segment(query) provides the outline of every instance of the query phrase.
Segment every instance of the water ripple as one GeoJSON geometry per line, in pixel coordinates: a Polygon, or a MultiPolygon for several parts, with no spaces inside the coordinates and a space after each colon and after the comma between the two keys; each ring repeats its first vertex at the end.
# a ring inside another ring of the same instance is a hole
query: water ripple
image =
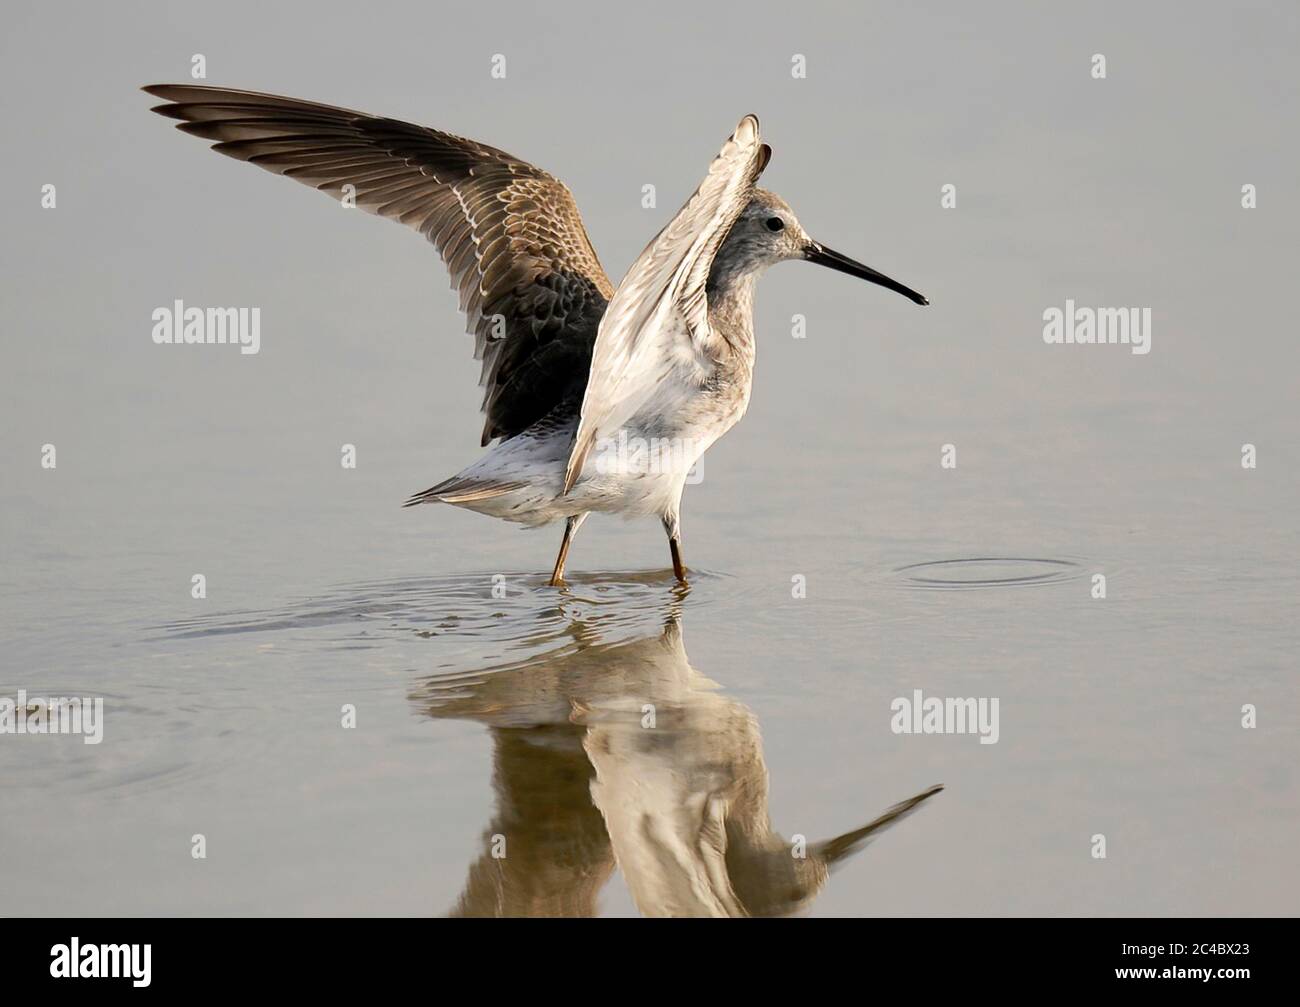
{"type": "Polygon", "coordinates": [[[1072,581],[1086,576],[1085,566],[1077,561],[1064,559],[1012,557],[979,557],[920,562],[896,568],[893,572],[905,587],[925,589],[981,589],[1015,587],[1042,586],[1072,581]]]}

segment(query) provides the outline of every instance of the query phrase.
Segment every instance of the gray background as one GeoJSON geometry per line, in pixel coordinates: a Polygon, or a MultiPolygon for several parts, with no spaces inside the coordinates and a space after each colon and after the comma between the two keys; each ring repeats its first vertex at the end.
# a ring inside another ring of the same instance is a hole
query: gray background
{"type": "MultiPolygon", "coordinates": [[[[537,584],[559,540],[450,509],[396,506],[477,455],[477,369],[437,255],[413,234],[211,152],[151,113],[142,83],[188,80],[191,53],[206,54],[209,83],[296,95],[429,124],[506,148],[565,179],[615,280],[690,191],[739,115],[755,111],[776,153],[762,183],[787,197],[812,235],[928,294],[931,308],[805,264],[777,267],[759,288],[759,366],[749,417],[711,452],[683,507],[686,560],[701,573],[681,612],[689,658],[762,723],[775,828],[814,836],[849,828],[935,781],[949,790],[835,875],[814,913],[1293,913],[1297,907],[1296,503],[1300,499],[1295,326],[1296,5],[985,5],[549,4],[502,14],[498,5],[10,4],[0,52],[6,107],[0,603],[4,636],[1,693],[106,695],[106,741],[0,737],[0,762],[12,812],[0,819],[4,913],[443,913],[455,900],[490,813],[490,740],[479,725],[426,719],[408,697],[422,677],[526,658],[537,637],[586,611],[615,635],[654,634],[670,601],[668,581],[580,592],[567,610],[537,584]],[[262,353],[152,344],[150,312],[174,300],[262,307],[262,353]],[[888,702],[911,692],[1002,697],[1001,741],[891,735],[888,702]],[[1153,351],[1043,345],[1041,314],[1065,301],[1153,309],[1153,351]],[[900,566],[982,556],[1064,559],[1078,575],[1031,587],[921,591],[900,566]],[[419,638],[411,627],[435,609],[459,613],[466,631],[419,638]],[[342,702],[362,708],[358,731],[337,728],[342,702]],[[508,605],[487,596],[494,572],[513,585],[508,605]],[[1108,575],[1108,600],[1089,599],[1089,574],[1108,575]],[[939,447],[957,444],[958,470],[940,470],[939,447]],[[358,470],[339,468],[342,443],[358,445],[358,470]],[[1258,445],[1259,469],[1240,469],[1242,443],[1258,445]],[[1243,702],[1260,709],[1256,731],[1238,726],[1243,702]],[[1090,858],[1091,834],[1108,835],[1108,860],[1090,858]],[[194,832],[209,837],[206,862],[188,856],[194,832]],[[207,600],[189,598],[192,573],[208,576],[207,600]],[[508,79],[489,78],[491,54],[507,55],[508,79]],[[39,208],[42,184],[58,185],[57,210],[39,208]],[[808,79],[790,79],[791,54],[807,55],[808,79]],[[939,208],[942,184],[958,186],[958,209],[939,208]],[[1242,184],[1258,186],[1259,209],[1240,208],[1242,184]],[[808,339],[789,338],[792,314],[807,315],[808,339]],[[39,468],[45,442],[58,446],[57,471],[39,468]],[[1095,52],[1107,55],[1108,80],[1089,77],[1095,52]],[[658,186],[659,209],[641,209],[644,183],[658,186]],[[790,599],[792,575],[808,577],[808,599],[790,599]]],[[[660,528],[593,518],[570,558],[573,572],[661,569],[668,560],[660,528]]],[[[607,913],[634,911],[617,878],[601,897],[607,913]]]]}

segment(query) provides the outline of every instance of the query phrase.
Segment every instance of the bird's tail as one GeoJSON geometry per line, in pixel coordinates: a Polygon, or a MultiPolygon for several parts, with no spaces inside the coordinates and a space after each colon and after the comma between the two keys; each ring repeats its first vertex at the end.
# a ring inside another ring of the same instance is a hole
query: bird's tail
{"type": "Polygon", "coordinates": [[[465,504],[494,498],[524,487],[527,483],[519,482],[506,482],[457,476],[453,476],[428,489],[413,495],[402,506],[407,507],[428,503],[465,504]]]}

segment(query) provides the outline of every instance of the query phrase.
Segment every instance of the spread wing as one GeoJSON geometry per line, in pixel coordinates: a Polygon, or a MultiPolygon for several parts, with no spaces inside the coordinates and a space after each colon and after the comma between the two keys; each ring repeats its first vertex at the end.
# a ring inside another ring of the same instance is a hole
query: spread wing
{"type": "Polygon", "coordinates": [[[713,162],[704,181],[678,213],[638,257],[615,292],[601,320],[581,412],[581,419],[566,472],[564,492],[568,491],[580,475],[587,456],[599,437],[612,435],[645,404],[685,350],[691,353],[710,337],[705,287],[715,254],[750,199],[756,181],[771,152],[761,143],[758,119],[750,114],[742,119],[713,162]]]}
{"type": "Polygon", "coordinates": [[[180,130],[214,141],[216,151],[307,184],[335,196],[354,195],[357,207],[410,226],[433,242],[449,269],[482,366],[484,441],[517,434],[584,387],[597,326],[614,289],[595,254],[569,189],[551,175],[502,151],[440,131],[340,108],[266,94],[194,85],[152,85],[143,90],[168,102],[153,110],[181,121],[180,130]]]}

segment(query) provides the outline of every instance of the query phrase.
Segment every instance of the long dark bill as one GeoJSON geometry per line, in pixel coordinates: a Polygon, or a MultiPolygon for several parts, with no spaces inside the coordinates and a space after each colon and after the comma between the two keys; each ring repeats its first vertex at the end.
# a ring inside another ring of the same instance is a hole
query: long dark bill
{"type": "Polygon", "coordinates": [[[917,304],[928,306],[929,302],[926,297],[883,274],[819,243],[813,242],[806,249],[804,255],[806,260],[868,281],[892,290],[907,297],[917,304]]]}

